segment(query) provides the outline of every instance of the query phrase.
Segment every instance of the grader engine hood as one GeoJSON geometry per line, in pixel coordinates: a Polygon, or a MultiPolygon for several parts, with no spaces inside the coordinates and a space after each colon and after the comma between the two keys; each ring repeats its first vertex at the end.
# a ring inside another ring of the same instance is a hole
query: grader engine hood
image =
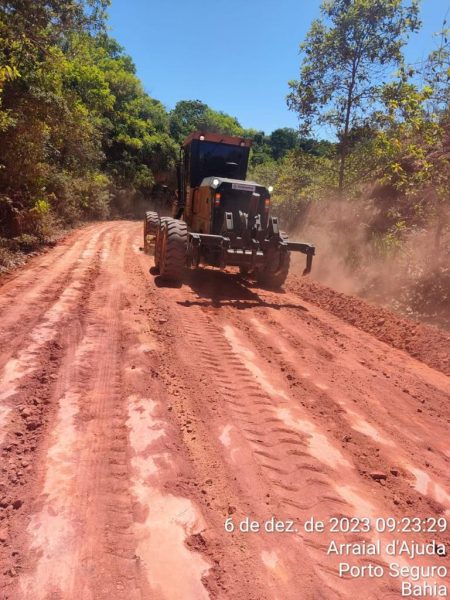
{"type": "Polygon", "coordinates": [[[248,219],[258,218],[259,227],[266,229],[270,204],[270,196],[268,191],[265,187],[253,182],[217,177],[208,177],[203,180],[201,186],[210,188],[213,208],[212,221],[212,232],[219,235],[222,231],[225,216],[231,214],[233,218],[234,227],[235,231],[241,231],[248,228],[248,219]]]}

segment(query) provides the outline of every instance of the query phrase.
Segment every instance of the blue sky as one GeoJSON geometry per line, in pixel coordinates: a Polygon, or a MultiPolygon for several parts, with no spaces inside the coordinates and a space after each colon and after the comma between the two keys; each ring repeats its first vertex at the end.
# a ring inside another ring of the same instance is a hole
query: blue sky
{"type": "MultiPolygon", "coordinates": [[[[287,109],[285,99],[288,89],[287,81],[298,77],[300,62],[298,48],[306,33],[312,20],[319,15],[320,0],[132,0],[113,0],[109,12],[111,33],[125,48],[136,64],[138,73],[148,94],[164,103],[169,110],[181,99],[200,99],[216,110],[221,110],[237,117],[242,125],[270,133],[275,128],[288,126],[297,127],[296,115],[287,109]]],[[[422,31],[411,39],[406,51],[408,61],[413,63],[424,59],[438,41],[432,35],[441,28],[442,22],[450,6],[450,0],[422,0],[422,31]]]]}

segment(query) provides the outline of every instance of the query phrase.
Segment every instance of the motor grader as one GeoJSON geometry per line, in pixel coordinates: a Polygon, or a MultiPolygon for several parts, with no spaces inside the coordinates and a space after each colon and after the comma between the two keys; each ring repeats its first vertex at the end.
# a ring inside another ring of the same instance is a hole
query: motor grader
{"type": "Polygon", "coordinates": [[[242,275],[254,277],[262,285],[275,288],[282,286],[288,274],[291,252],[296,251],[306,255],[306,267],[303,274],[310,273],[315,249],[311,244],[289,241],[287,235],[282,231],[277,217],[270,214],[271,189],[252,181],[246,181],[251,139],[195,131],[184,142],[180,151],[177,198],[172,208],[172,217],[162,216],[152,211],[146,212],[144,222],[144,250],[148,253],[154,252],[156,272],[166,281],[180,282],[186,269],[192,269],[207,265],[221,269],[231,266],[238,266],[242,275]]]}

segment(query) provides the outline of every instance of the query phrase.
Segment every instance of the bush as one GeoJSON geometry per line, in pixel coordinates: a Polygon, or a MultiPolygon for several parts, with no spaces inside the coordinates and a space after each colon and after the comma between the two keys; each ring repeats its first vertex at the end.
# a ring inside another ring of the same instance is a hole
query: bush
{"type": "Polygon", "coordinates": [[[0,247],[0,272],[4,270],[6,270],[12,267],[14,263],[13,256],[11,252],[6,248],[2,247],[0,247]]]}
{"type": "Polygon", "coordinates": [[[45,242],[37,236],[29,234],[23,234],[11,240],[11,249],[21,252],[25,254],[29,253],[34,251],[44,244],[45,242]]]}

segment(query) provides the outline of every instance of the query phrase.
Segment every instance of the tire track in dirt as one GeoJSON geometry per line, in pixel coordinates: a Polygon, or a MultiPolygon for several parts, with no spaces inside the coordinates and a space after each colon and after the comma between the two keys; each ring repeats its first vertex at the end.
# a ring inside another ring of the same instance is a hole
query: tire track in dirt
{"type": "Polygon", "coordinates": [[[136,264],[136,255],[141,255],[135,240],[134,230],[130,228],[125,255],[125,298],[122,310],[124,358],[125,367],[123,377],[124,391],[127,402],[127,425],[129,433],[129,465],[130,493],[133,510],[133,521],[132,528],[140,570],[147,591],[142,597],[176,600],[181,597],[194,600],[208,599],[208,594],[202,579],[211,566],[187,541],[197,538],[205,525],[202,514],[195,500],[185,494],[175,485],[186,465],[180,455],[182,444],[179,431],[167,418],[171,397],[172,386],[166,388],[157,376],[159,369],[161,349],[155,335],[158,305],[153,294],[149,294],[148,281],[136,264]]]}
{"type": "MultiPolygon", "coordinates": [[[[274,404],[272,421],[279,419],[279,425],[270,431],[292,436],[297,432],[303,440],[300,449],[283,451],[281,442],[286,438],[272,441],[272,457],[283,465],[283,469],[275,469],[280,480],[273,482],[287,492],[280,500],[291,509],[298,522],[303,522],[312,515],[325,521],[331,516],[354,514],[359,510],[370,516],[375,516],[376,512],[375,506],[362,494],[355,491],[356,484],[352,464],[339,450],[334,440],[323,430],[310,420],[309,411],[301,410],[291,401],[289,407],[280,407],[279,401],[274,404]],[[299,476],[302,484],[291,485],[299,476]],[[336,485],[336,481],[346,481],[345,486],[336,485]]],[[[328,559],[328,565],[323,555],[324,548],[321,537],[304,535],[304,541],[309,551],[315,559],[318,569],[335,577],[337,574],[336,565],[328,559]]],[[[255,371],[255,363],[263,364],[263,361],[257,361],[255,353],[230,325],[225,325],[227,336],[237,355],[243,357],[249,368],[255,371]]],[[[352,596],[358,591],[351,584],[345,593],[343,584],[337,584],[341,594],[352,596]]],[[[268,376],[256,371],[255,375],[267,389],[268,376]]],[[[382,585],[380,590],[371,592],[376,597],[387,594],[386,587],[382,585]]],[[[275,398],[270,386],[267,391],[275,398]]],[[[335,588],[331,597],[339,591],[335,588]]],[[[337,537],[338,544],[344,540],[337,537]]],[[[330,587],[334,587],[330,580],[330,587]]]]}
{"type": "Polygon", "coordinates": [[[55,409],[54,402],[59,386],[59,371],[64,361],[65,349],[79,327],[79,317],[88,299],[100,267],[100,256],[97,235],[92,242],[86,241],[84,259],[73,271],[74,278],[59,298],[56,290],[54,301],[44,314],[43,320],[30,332],[25,323],[20,350],[6,363],[0,387],[3,399],[0,406],[2,417],[7,412],[2,432],[5,442],[1,448],[4,465],[0,479],[0,523],[3,533],[3,542],[0,546],[0,564],[3,568],[5,590],[9,588],[26,560],[21,548],[24,526],[32,500],[41,449],[46,440],[46,436],[53,423],[55,409]]]}
{"type": "MultiPolygon", "coordinates": [[[[21,532],[16,545],[22,549],[23,557],[11,572],[20,574],[7,598],[21,599],[58,597],[92,599],[139,598],[176,600],[182,592],[184,598],[195,600],[209,597],[201,579],[210,566],[194,548],[185,546],[185,540],[197,533],[203,522],[190,499],[178,494],[171,494],[161,487],[161,476],[149,482],[153,466],[167,459],[165,470],[174,481],[177,477],[176,464],[152,446],[152,431],[159,426],[161,437],[165,438],[165,423],[154,416],[154,402],[149,394],[160,396],[164,407],[167,403],[165,389],[157,391],[148,376],[151,360],[146,351],[152,343],[147,333],[138,344],[141,334],[136,324],[134,279],[131,283],[127,275],[131,265],[124,266],[124,257],[136,261],[129,249],[128,231],[130,224],[117,224],[111,237],[105,236],[95,247],[101,266],[83,308],[72,323],[65,323],[62,357],[58,365],[51,403],[56,409],[55,417],[40,449],[40,479],[27,494],[34,499],[34,507],[25,533],[21,532]]],[[[16,532],[20,531],[18,524],[26,519],[23,513],[16,518],[16,532]]],[[[145,282],[140,278],[140,292],[145,294],[145,282]]],[[[141,319],[140,324],[147,330],[146,322],[141,319]]]]}
{"type": "Polygon", "coordinates": [[[127,462],[127,436],[121,399],[120,366],[118,349],[120,334],[118,315],[121,298],[121,285],[116,277],[125,248],[126,238],[120,239],[116,233],[109,248],[107,240],[101,245],[100,258],[103,264],[86,308],[82,333],[74,348],[70,349],[60,376],[64,380],[63,393],[58,399],[58,414],[45,461],[45,476],[39,510],[33,514],[27,530],[31,548],[37,555],[36,567],[20,580],[21,595],[26,598],[31,596],[44,599],[55,593],[66,598],[111,598],[124,584],[119,581],[127,580],[129,598],[140,597],[133,581],[136,577],[136,563],[133,559],[134,542],[128,540],[131,508],[128,497],[127,462]],[[104,577],[105,572],[114,572],[114,578],[104,577]],[[129,505],[123,520],[123,505],[129,505]]]}
{"type": "MultiPolygon", "coordinates": [[[[292,335],[292,319],[288,322],[277,312],[271,317],[272,323],[266,333],[279,344],[282,338],[283,358],[279,368],[286,371],[286,361],[291,365],[290,379],[295,382],[294,388],[299,386],[314,394],[314,386],[320,389],[330,411],[336,413],[345,412],[347,417],[338,433],[355,431],[371,439],[374,443],[373,455],[380,451],[379,446],[384,447],[384,458],[372,466],[372,470],[389,471],[389,465],[399,467],[404,471],[403,475],[413,475],[415,490],[441,504],[447,512],[450,507],[450,496],[445,490],[450,489],[450,480],[446,475],[449,471],[450,448],[447,435],[449,419],[441,419],[450,395],[450,384],[445,376],[421,365],[421,379],[416,376],[414,360],[408,359],[412,367],[401,372],[386,358],[386,348],[381,343],[373,345],[368,353],[358,333],[356,357],[352,352],[341,353],[342,333],[338,338],[329,335],[322,343],[322,356],[317,353],[306,338],[295,339],[292,335]],[[368,376],[377,378],[376,388],[370,390],[366,384],[368,376]],[[303,353],[303,365],[300,369],[296,360],[299,350],[303,353]],[[274,325],[278,326],[278,336],[275,337],[274,325]],[[385,398],[391,399],[386,406],[385,398]],[[363,406],[363,413],[357,406],[363,406]]],[[[355,341],[351,339],[354,329],[346,341],[354,345],[355,341]]],[[[267,348],[267,338],[260,345],[267,348]]],[[[435,506],[431,503],[430,509],[434,510],[435,506]]],[[[410,497],[409,506],[413,504],[410,497]]]]}
{"type": "MultiPolygon", "coordinates": [[[[61,245],[56,247],[50,252],[36,259],[17,275],[2,286],[2,294],[0,298],[0,334],[5,342],[13,341],[17,334],[22,332],[25,325],[31,328],[54,300],[55,296],[59,295],[70,281],[72,272],[80,262],[84,261],[89,251],[87,247],[97,235],[92,233],[93,228],[89,227],[80,231],[80,235],[70,234],[61,245]],[[19,297],[21,302],[16,302],[19,297]]],[[[97,236],[105,235],[106,227],[97,236]]]]}
{"type": "MultiPolygon", "coordinates": [[[[309,449],[314,456],[324,459],[327,463],[326,449],[328,448],[328,456],[333,454],[330,450],[330,444],[326,437],[315,424],[307,421],[303,418],[299,420],[293,419],[290,412],[282,408],[283,409],[277,411],[277,417],[281,417],[289,428],[280,429],[286,433],[293,434],[289,427],[296,429],[302,434],[309,436],[311,440],[309,449]]],[[[354,490],[361,490],[361,483],[356,475],[353,479],[353,485],[337,486],[333,487],[341,496],[343,501],[353,509],[353,515],[357,509],[365,508],[367,513],[372,516],[387,516],[391,514],[390,509],[383,505],[378,503],[374,504],[367,499],[373,496],[373,489],[364,489],[364,496],[354,490]]],[[[228,332],[228,341],[236,346],[235,350],[235,354],[242,362],[242,357],[247,357],[248,361],[245,368],[264,384],[266,391],[273,394],[273,385],[270,383],[269,378],[264,376],[259,367],[255,365],[253,352],[248,350],[244,343],[239,343],[237,333],[230,330],[228,325],[225,325],[225,336],[228,332]]],[[[203,348],[202,354],[205,360],[210,366],[218,371],[217,378],[220,387],[222,381],[226,379],[221,373],[221,369],[210,358],[206,358],[212,351],[212,347],[220,347],[220,336],[217,336],[216,326],[220,319],[217,311],[210,310],[214,315],[211,320],[214,325],[205,338],[214,344],[208,343],[208,348],[203,348]]],[[[228,386],[228,392],[233,399],[228,401],[234,406],[235,419],[242,419],[248,423],[248,411],[243,411],[241,406],[234,400],[237,394],[236,387],[228,386]]],[[[222,431],[221,437],[225,440],[225,444],[229,446],[234,425],[227,424],[222,431]]],[[[276,466],[264,464],[264,467],[271,470],[280,475],[292,476],[293,472],[285,471],[276,466]]],[[[319,392],[323,395],[328,388],[325,384],[321,383],[320,380],[314,384],[313,392],[313,396],[319,392]]],[[[245,431],[257,437],[259,442],[263,442],[262,438],[268,433],[262,432],[261,429],[252,430],[246,429],[245,431]]],[[[234,372],[239,380],[239,363],[231,360],[230,364],[229,373],[234,372]]],[[[435,500],[439,500],[446,505],[444,487],[440,487],[442,491],[438,491],[434,498],[435,500]]],[[[430,501],[430,514],[438,514],[443,509],[430,501]]],[[[197,302],[180,298],[177,303],[190,307],[194,306],[197,302]]],[[[242,381],[238,387],[247,400],[250,396],[249,392],[242,381]]],[[[240,330],[242,330],[242,319],[235,316],[244,311],[234,311],[234,318],[240,330]]],[[[266,458],[275,458],[278,463],[282,463],[284,459],[271,456],[266,452],[256,452],[260,455],[266,458]]],[[[195,344],[201,344],[202,336],[197,333],[191,332],[195,344]]],[[[277,340],[279,332],[271,330],[264,333],[269,334],[270,340],[277,340]]],[[[361,427],[366,427],[365,434],[370,426],[361,416],[357,424],[361,427]]],[[[416,509],[423,512],[423,507],[418,503],[409,502],[407,503],[412,506],[412,510],[416,509]]],[[[222,346],[220,356],[220,361],[226,361],[226,351],[222,346]]],[[[392,589],[382,593],[388,593],[394,597],[398,597],[398,590],[392,589]]],[[[291,491],[297,492],[299,490],[289,484],[284,486],[291,491]]],[[[275,353],[276,358],[284,353],[285,347],[275,353]]],[[[192,320],[197,328],[200,319],[196,316],[192,320]]],[[[265,444],[269,447],[279,447],[279,441],[271,444],[265,444]]],[[[316,467],[309,465],[305,466],[307,470],[316,471],[316,467]]],[[[267,357],[271,356],[268,362],[272,362],[274,353],[267,352],[267,357]]],[[[325,519],[330,513],[330,507],[323,513],[325,519]]],[[[342,406],[339,404],[335,407],[338,412],[342,412],[342,406]]],[[[324,482],[315,477],[315,483],[323,484],[324,482]]],[[[255,336],[255,332],[251,332],[250,337],[254,342],[255,336]]],[[[282,373],[286,370],[286,366],[280,365],[282,373]]],[[[352,479],[348,474],[344,478],[348,481],[352,479]]],[[[381,597],[379,592],[375,592],[374,597],[381,597]]],[[[440,383],[445,385],[444,378],[441,378],[440,383]]],[[[263,346],[267,347],[268,343],[265,339],[263,346]]],[[[264,360],[260,360],[256,363],[264,364],[264,360]]],[[[282,399],[277,401],[278,405],[282,404],[282,399]]],[[[434,483],[437,491],[439,484],[434,483]]],[[[347,423],[347,430],[352,428],[347,423]]],[[[228,314],[233,312],[228,308],[228,314]]],[[[409,483],[406,483],[406,487],[409,488],[409,483]]],[[[354,417],[356,413],[349,415],[354,417]]],[[[305,455],[304,450],[300,454],[305,455]]],[[[292,379],[291,374],[288,378],[292,379]]],[[[330,461],[336,460],[336,457],[330,461]]],[[[377,485],[373,481],[373,485],[377,485]]],[[[327,570],[325,566],[323,570],[327,570]]],[[[273,350],[271,346],[268,347],[273,350]]]]}
{"type": "MultiPolygon", "coordinates": [[[[189,499],[198,507],[204,527],[201,531],[193,533],[185,539],[191,552],[200,552],[211,566],[201,580],[212,598],[247,598],[251,600],[262,600],[277,597],[267,592],[265,578],[253,569],[254,550],[245,542],[231,545],[227,535],[222,537],[224,519],[234,507],[239,504],[242,490],[236,490],[235,473],[224,464],[222,444],[218,438],[211,437],[211,428],[207,413],[210,409],[205,400],[210,399],[212,412],[219,406],[214,397],[215,393],[211,388],[205,389],[206,378],[195,357],[195,369],[185,361],[192,351],[189,338],[184,337],[184,325],[170,298],[149,286],[149,292],[155,300],[155,309],[152,314],[153,329],[157,331],[157,369],[152,370],[152,375],[165,392],[159,407],[169,416],[171,434],[167,443],[176,445],[177,451],[169,461],[178,465],[178,476],[165,482],[165,487],[171,494],[189,499]],[[202,391],[199,397],[199,385],[202,391]]],[[[139,275],[149,285],[148,271],[149,265],[147,257],[141,257],[139,275]]],[[[159,479],[166,480],[160,469],[159,479]]],[[[167,462],[165,470],[167,476],[167,462]]]]}
{"type": "MultiPolygon", "coordinates": [[[[406,511],[412,514],[439,516],[445,512],[448,516],[449,500],[448,457],[445,453],[436,451],[435,437],[437,430],[434,421],[420,431],[420,437],[415,435],[424,445],[433,444],[435,450],[424,459],[423,454],[417,451],[417,441],[411,442],[411,436],[391,423],[398,421],[394,412],[387,419],[385,414],[377,415],[380,404],[371,401],[365,404],[362,389],[358,398],[358,380],[353,371],[352,387],[344,390],[337,376],[326,384],[322,383],[326,365],[318,364],[314,375],[314,365],[306,363],[299,367],[297,358],[298,352],[288,339],[294,330],[290,321],[289,330],[278,312],[269,326],[252,316],[249,320],[251,326],[249,337],[268,355],[267,348],[279,346],[283,351],[275,354],[275,361],[285,376],[293,395],[298,397],[300,404],[305,393],[310,397],[317,396],[317,387],[321,396],[309,404],[309,409],[320,423],[321,429],[331,432],[336,442],[342,441],[344,451],[355,464],[364,484],[371,487],[369,494],[381,503],[377,514],[394,514],[400,519],[406,511]],[[386,473],[382,498],[379,493],[380,484],[370,480],[369,472],[386,473]],[[352,429],[360,435],[347,435],[352,429]],[[357,407],[357,403],[363,404],[363,412],[357,407]],[[305,372],[305,368],[313,372],[305,372]]],[[[416,534],[416,539],[422,538],[423,543],[429,541],[426,535],[416,534]]],[[[338,375],[346,372],[341,364],[336,367],[338,375]]],[[[442,385],[445,379],[438,373],[438,379],[442,385]]],[[[240,328],[249,330],[240,320],[240,328]]],[[[449,542],[450,538],[444,534],[443,541],[449,542]]],[[[414,427],[413,421],[410,417],[410,426],[414,427]]],[[[303,345],[308,341],[303,339],[303,345]]]]}
{"type": "MultiPolygon", "coordinates": [[[[446,429],[432,410],[429,415],[419,412],[419,419],[405,418],[405,407],[409,408],[412,414],[416,413],[417,403],[410,394],[415,394],[420,399],[426,398],[427,390],[432,389],[435,402],[443,405],[450,395],[450,386],[443,375],[437,374],[436,385],[427,387],[410,376],[405,388],[404,375],[401,387],[397,381],[391,382],[391,376],[384,370],[382,393],[378,388],[374,394],[363,385],[367,378],[367,366],[378,357],[366,357],[364,350],[358,350],[360,363],[339,357],[339,348],[330,337],[324,347],[328,348],[328,358],[309,351],[307,338],[294,339],[292,335],[292,319],[287,322],[278,311],[271,318],[271,324],[263,324],[253,316],[247,326],[257,330],[250,333],[252,337],[262,333],[258,346],[265,350],[270,344],[281,349],[275,359],[293,391],[299,388],[314,397],[320,390],[322,402],[311,408],[319,418],[326,412],[333,415],[333,419],[342,421],[336,433],[337,442],[356,431],[372,443],[374,456],[383,447],[383,454],[377,464],[372,464],[372,470],[389,472],[392,467],[400,467],[408,479],[408,472],[417,478],[416,483],[407,481],[402,490],[398,488],[398,496],[406,496],[411,483],[423,495],[428,495],[422,486],[427,485],[431,499],[441,504],[446,511],[450,508],[449,497],[445,490],[450,488],[450,480],[444,476],[448,471],[449,446],[446,437],[446,429]],[[298,362],[298,351],[305,352],[301,368],[298,362]],[[391,399],[387,409],[380,399],[386,397],[391,399]],[[427,475],[423,470],[422,465],[435,476],[427,475]],[[424,462],[423,452],[429,456],[424,462]],[[418,440],[422,448],[418,453],[418,440]]],[[[353,447],[351,436],[345,445],[349,449],[353,447]]],[[[434,510],[435,506],[431,504],[430,509],[434,510]]],[[[359,469],[365,469],[362,463],[359,469]]],[[[354,458],[359,456],[353,452],[354,458]]],[[[328,422],[327,427],[333,424],[328,422]]]]}
{"type": "MultiPolygon", "coordinates": [[[[64,323],[70,321],[72,311],[82,299],[82,293],[91,277],[91,269],[95,267],[96,261],[100,257],[94,251],[100,237],[99,233],[94,235],[86,245],[76,265],[71,270],[71,277],[62,290],[58,287],[53,293],[53,299],[46,311],[40,314],[39,322],[29,330],[27,326],[20,333],[16,332],[16,342],[12,344],[11,350],[6,353],[9,357],[0,367],[1,384],[0,389],[0,444],[4,441],[6,423],[11,412],[11,401],[18,392],[20,383],[23,379],[33,373],[41,363],[40,354],[43,348],[54,340],[64,323]]],[[[15,314],[15,309],[12,309],[12,319],[15,314]]],[[[20,311],[17,318],[20,323],[20,311]]]]}
{"type": "MultiPolygon", "coordinates": [[[[300,488],[292,483],[292,456],[279,449],[286,448],[301,448],[300,455],[309,456],[305,431],[295,429],[289,421],[289,410],[281,407],[290,401],[280,385],[274,386],[248,356],[249,362],[242,362],[242,356],[251,355],[250,349],[238,344],[234,333],[228,324],[222,329],[219,317],[209,318],[201,311],[189,309],[189,323],[183,323],[186,334],[191,338],[190,355],[199,370],[213,371],[216,390],[230,409],[222,429],[218,424],[213,428],[220,431],[219,438],[229,450],[229,462],[247,496],[252,489],[258,494],[250,499],[250,516],[262,522],[275,514],[267,511],[267,503],[279,518],[292,518],[293,506],[317,514],[317,507],[324,503],[324,515],[334,514],[345,503],[327,483],[321,463],[294,466],[297,473],[302,468],[309,473],[303,497],[303,506],[299,497],[300,488]],[[264,505],[264,510],[261,514],[261,501],[270,498],[264,505]],[[266,494],[259,496],[262,487],[267,489],[266,494]],[[290,461],[290,467],[282,466],[290,461]]],[[[301,581],[312,577],[315,581],[305,593],[305,598],[320,596],[325,598],[348,597],[342,594],[342,583],[337,585],[324,568],[320,574],[314,567],[315,556],[308,558],[310,553],[297,537],[293,541],[276,535],[260,535],[252,551],[255,572],[266,568],[266,586],[284,598],[296,598],[301,581]]],[[[334,464],[335,457],[345,467],[350,466],[328,442],[329,460],[334,464]]],[[[177,302],[182,302],[181,293],[177,302]]]]}

